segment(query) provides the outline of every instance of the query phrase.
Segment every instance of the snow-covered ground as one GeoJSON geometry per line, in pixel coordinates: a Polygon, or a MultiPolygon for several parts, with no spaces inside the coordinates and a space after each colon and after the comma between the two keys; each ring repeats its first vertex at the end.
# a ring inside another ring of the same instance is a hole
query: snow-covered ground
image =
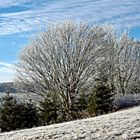
{"type": "Polygon", "coordinates": [[[0,134],[0,140],[140,140],[140,106],[134,108],[122,111],[118,111],[118,112],[91,118],[80,120],[74,121],[58,124],[41,127],[10,132],[0,134]]]}

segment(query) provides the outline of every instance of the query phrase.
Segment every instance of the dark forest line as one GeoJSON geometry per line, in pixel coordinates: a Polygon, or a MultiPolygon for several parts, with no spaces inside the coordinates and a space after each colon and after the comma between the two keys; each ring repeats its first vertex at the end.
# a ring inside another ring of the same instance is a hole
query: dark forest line
{"type": "Polygon", "coordinates": [[[6,82],[4,83],[0,83],[0,93],[7,93],[8,92],[13,93],[17,93],[18,92],[13,82],[6,82]]]}

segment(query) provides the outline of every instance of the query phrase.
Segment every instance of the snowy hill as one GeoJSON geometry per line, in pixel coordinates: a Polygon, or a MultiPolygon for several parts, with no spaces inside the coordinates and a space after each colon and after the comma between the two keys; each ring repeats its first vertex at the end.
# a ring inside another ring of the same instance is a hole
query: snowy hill
{"type": "Polygon", "coordinates": [[[30,129],[27,129],[23,130],[4,133],[0,133],[0,140],[80,140],[130,140],[140,140],[140,106],[128,110],[120,111],[106,115],[99,116],[97,117],[80,120],[74,121],[58,124],[30,129]]]}

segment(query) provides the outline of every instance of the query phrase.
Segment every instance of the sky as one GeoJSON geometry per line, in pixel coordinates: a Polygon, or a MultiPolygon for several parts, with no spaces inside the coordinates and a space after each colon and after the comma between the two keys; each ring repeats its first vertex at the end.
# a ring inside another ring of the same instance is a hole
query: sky
{"type": "Polygon", "coordinates": [[[54,23],[61,22],[65,20],[72,20],[76,22],[82,21],[86,23],[95,25],[100,24],[111,24],[115,30],[121,31],[130,29],[129,35],[133,37],[140,39],[140,0],[0,0],[0,82],[9,82],[13,80],[15,73],[13,67],[17,63],[18,59],[18,55],[21,48],[26,46],[29,42],[30,38],[31,38],[38,33],[45,30],[48,24],[54,23]]]}

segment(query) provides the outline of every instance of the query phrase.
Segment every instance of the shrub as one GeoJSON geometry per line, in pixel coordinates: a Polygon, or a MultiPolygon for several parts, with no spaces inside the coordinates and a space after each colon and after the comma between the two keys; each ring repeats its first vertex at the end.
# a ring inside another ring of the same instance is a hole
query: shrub
{"type": "Polygon", "coordinates": [[[139,106],[140,104],[140,94],[136,94],[132,95],[131,94],[128,94],[124,95],[120,95],[116,96],[114,102],[113,100],[114,107],[115,105],[117,110],[122,109],[131,108],[129,107],[139,106]]]}

